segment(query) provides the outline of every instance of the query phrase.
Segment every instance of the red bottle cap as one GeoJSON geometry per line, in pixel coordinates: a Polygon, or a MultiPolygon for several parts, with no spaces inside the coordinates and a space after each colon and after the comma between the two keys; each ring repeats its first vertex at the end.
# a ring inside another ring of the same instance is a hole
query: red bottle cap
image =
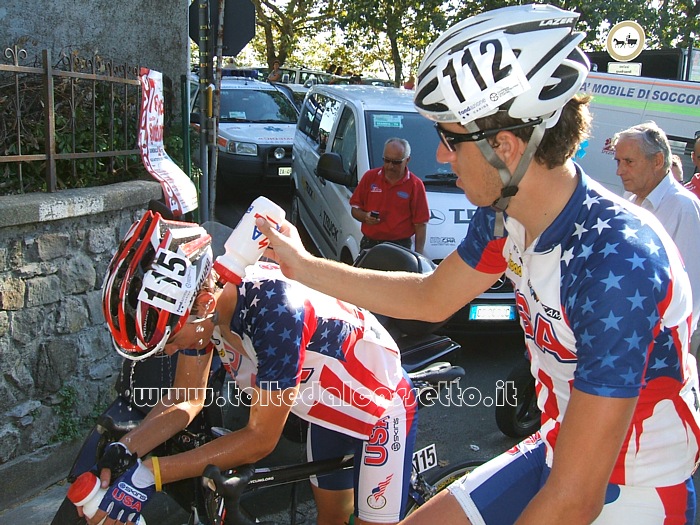
{"type": "Polygon", "coordinates": [[[242,281],[242,277],[235,273],[225,266],[218,261],[215,261],[213,265],[213,269],[218,273],[219,277],[219,282],[224,284],[230,282],[236,285],[240,285],[242,281]]]}
{"type": "Polygon", "coordinates": [[[74,504],[81,507],[84,504],[85,500],[92,496],[100,486],[100,480],[90,471],[82,473],[69,488],[67,494],[68,499],[74,504]]]}

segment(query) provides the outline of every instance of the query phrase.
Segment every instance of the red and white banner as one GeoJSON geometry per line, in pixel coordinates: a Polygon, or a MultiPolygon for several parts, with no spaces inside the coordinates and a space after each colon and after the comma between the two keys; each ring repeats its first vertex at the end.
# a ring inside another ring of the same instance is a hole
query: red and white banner
{"type": "Polygon", "coordinates": [[[168,155],[165,150],[163,142],[164,126],[164,108],[162,82],[162,73],[145,68],[140,68],[140,78],[142,90],[138,145],[143,163],[146,169],[162,186],[166,203],[176,217],[180,216],[198,207],[196,186],[168,155]]]}

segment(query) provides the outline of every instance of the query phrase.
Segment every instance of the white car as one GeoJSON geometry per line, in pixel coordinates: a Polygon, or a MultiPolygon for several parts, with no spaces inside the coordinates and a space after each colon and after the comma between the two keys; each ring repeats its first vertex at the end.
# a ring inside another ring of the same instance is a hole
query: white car
{"type": "MultiPolygon", "coordinates": [[[[425,255],[437,264],[454,250],[465,236],[475,209],[455,183],[456,177],[449,164],[437,163],[436,154],[439,139],[432,123],[415,110],[411,91],[385,87],[338,85],[316,85],[311,88],[306,96],[295,135],[292,165],[292,206],[290,220],[304,229],[324,257],[351,264],[360,252],[360,223],[351,216],[349,201],[354,189],[365,172],[382,164],[384,144],[388,138],[399,137],[407,140],[412,147],[409,169],[424,181],[431,212],[426,234],[425,255]]],[[[476,300],[455,317],[461,321],[486,321],[493,327],[518,329],[512,289],[506,279],[502,279],[498,289],[494,289],[476,300]]]]}
{"type": "MultiPolygon", "coordinates": [[[[288,183],[291,172],[292,148],[293,138],[298,118],[298,110],[288,94],[272,84],[245,77],[223,77],[221,83],[219,134],[218,139],[219,157],[218,180],[225,184],[235,184],[255,182],[273,183],[277,182],[288,183]]],[[[199,97],[202,93],[196,93],[190,121],[197,125],[200,120],[199,97]]]]}

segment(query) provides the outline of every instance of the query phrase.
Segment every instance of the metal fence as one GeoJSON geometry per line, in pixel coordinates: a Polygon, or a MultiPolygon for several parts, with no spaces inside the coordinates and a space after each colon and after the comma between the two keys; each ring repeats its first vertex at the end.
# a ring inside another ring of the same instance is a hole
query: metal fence
{"type": "Polygon", "coordinates": [[[141,95],[138,66],[115,64],[98,56],[86,59],[75,53],[61,53],[57,63],[53,65],[50,50],[42,50],[41,57],[28,64],[26,51],[15,46],[4,50],[4,63],[0,57],[0,195],[41,191],[54,192],[58,189],[91,186],[135,178],[130,172],[130,164],[135,168],[139,152],[137,147],[138,121],[141,95]]]}

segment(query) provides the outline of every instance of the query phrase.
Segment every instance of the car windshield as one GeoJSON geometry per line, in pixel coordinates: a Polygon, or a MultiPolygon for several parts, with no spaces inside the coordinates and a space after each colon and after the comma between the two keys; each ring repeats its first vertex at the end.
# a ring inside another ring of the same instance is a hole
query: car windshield
{"type": "Polygon", "coordinates": [[[286,124],[293,124],[297,122],[298,114],[297,110],[288,98],[283,94],[277,91],[267,91],[251,89],[228,89],[222,88],[221,95],[221,122],[275,123],[286,124]]]}
{"type": "Polygon", "coordinates": [[[455,187],[456,178],[449,164],[441,164],[435,159],[439,140],[432,122],[419,114],[414,112],[375,111],[366,113],[370,161],[370,166],[377,167],[382,166],[384,145],[387,139],[394,137],[406,139],[411,146],[411,158],[408,166],[410,170],[422,179],[426,185],[442,185],[450,187],[455,187]]]}

